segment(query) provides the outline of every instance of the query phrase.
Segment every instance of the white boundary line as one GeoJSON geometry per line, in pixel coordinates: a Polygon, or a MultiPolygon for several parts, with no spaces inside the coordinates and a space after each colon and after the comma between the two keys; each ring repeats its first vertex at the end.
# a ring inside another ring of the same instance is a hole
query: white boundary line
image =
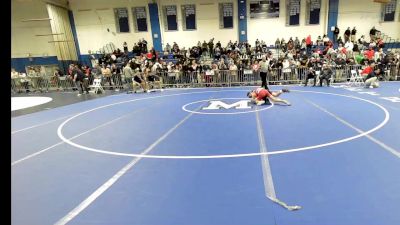
{"type": "MultiPolygon", "coordinates": [[[[11,163],[12,167],[13,166],[21,162],[36,156],[41,154],[55,147],[64,143],[66,142],[62,141],[51,146],[39,151],[24,157],[11,163]]],[[[123,118],[128,116],[132,114],[133,112],[130,113],[125,115],[114,119],[105,123],[90,129],[84,132],[78,134],[68,139],[71,140],[88,133],[102,127],[112,123],[123,118]]],[[[139,110],[138,110],[134,112],[141,111],[139,110]]]]}
{"type": "MultiPolygon", "coordinates": [[[[35,125],[29,127],[23,128],[19,130],[13,131],[11,131],[11,134],[19,133],[19,132],[27,130],[41,126],[57,121],[74,115],[78,113],[74,113],[72,114],[58,118],[53,120],[47,121],[43,123],[35,125]]],[[[116,95],[112,95],[104,96],[104,98],[109,97],[118,96],[125,95],[123,94],[114,94],[116,95]]],[[[88,101],[92,100],[96,100],[96,98],[92,99],[91,99],[88,101]]],[[[65,91],[64,93],[66,93],[65,91]]],[[[78,101],[77,103],[79,103],[78,101]]]]}
{"type": "MultiPolygon", "coordinates": [[[[349,123],[333,113],[329,112],[328,110],[313,102],[308,100],[305,100],[315,107],[333,117],[340,122],[356,131],[361,134],[361,133],[365,132],[360,129],[349,123]]],[[[391,153],[397,157],[400,158],[400,151],[394,149],[380,141],[371,136],[367,134],[367,135],[364,136],[366,137],[372,141],[380,146],[387,151],[391,153]]]]}
{"type": "MultiPolygon", "coordinates": [[[[11,163],[11,166],[13,166],[31,158],[39,155],[52,149],[57,146],[62,144],[66,142],[64,140],[53,145],[39,151],[26,156],[22,158],[11,163]]],[[[103,124],[88,130],[84,132],[74,136],[68,139],[69,141],[74,139],[80,136],[90,132],[103,126],[105,126],[120,119],[133,113],[135,113],[141,110],[141,109],[135,111],[107,122],[103,124]]],[[[50,123],[70,116],[72,115],[68,115],[68,116],[63,117],[41,124],[33,126],[32,128],[35,127],[43,125],[47,123],[50,123]]],[[[26,128],[22,130],[30,129],[30,127],[26,128]]],[[[129,100],[132,101],[134,100],[129,100]]]]}
{"type": "MultiPolygon", "coordinates": [[[[268,157],[268,155],[261,155],[262,168],[264,184],[265,191],[266,197],[272,198],[276,199],[276,195],[272,174],[268,157]]],[[[258,112],[256,112],[257,133],[258,133],[259,144],[260,152],[264,153],[268,153],[266,146],[263,129],[261,125],[261,123],[258,112]]]]}
{"type": "MultiPolygon", "coordinates": [[[[272,201],[291,211],[301,209],[301,206],[293,205],[295,206],[290,206],[285,203],[277,198],[274,185],[272,174],[269,161],[269,156],[266,154],[261,156],[262,168],[264,185],[266,197],[272,201]]],[[[268,153],[265,141],[263,129],[261,125],[261,123],[258,112],[256,112],[257,130],[259,141],[260,148],[260,152],[264,153],[268,153]]]]}
{"type": "Polygon", "coordinates": [[[11,131],[11,134],[13,134],[23,131],[27,130],[41,126],[57,121],[63,119],[67,118],[74,115],[75,114],[73,114],[65,116],[52,120],[39,124],[24,128],[14,131],[11,131]]]}
{"type": "Polygon", "coordinates": [[[237,91],[246,91],[244,90],[225,90],[223,91],[214,91],[196,92],[182,93],[167,95],[150,97],[120,102],[115,103],[106,105],[82,112],[68,119],[61,124],[57,129],[57,133],[61,140],[75,147],[85,150],[103,154],[122,156],[131,157],[150,158],[167,159],[200,159],[223,158],[252,157],[250,156],[270,155],[281,154],[295,152],[317,149],[328,146],[346,142],[356,139],[376,131],[383,127],[389,120],[390,116],[389,112],[385,108],[379,104],[369,100],[358,97],[348,95],[338,94],[326,92],[306,91],[292,90],[292,92],[313,93],[331,95],[345,97],[363,101],[369,103],[378,107],[385,113],[385,118],[380,124],[373,128],[367,131],[357,135],[339,140],[322,144],[291,149],[271,151],[266,153],[251,153],[237,154],[215,155],[145,155],[115,152],[104,150],[92,148],[80,145],[69,140],[63,136],[62,131],[63,127],[70,121],[77,117],[90,112],[103,108],[125,103],[142,100],[173,96],[202,93],[214,92],[237,91]]]}
{"type": "Polygon", "coordinates": [[[262,109],[258,110],[254,110],[241,112],[221,113],[213,113],[208,112],[204,113],[203,112],[193,111],[185,108],[187,107],[187,106],[201,102],[211,101],[213,100],[230,99],[236,99],[249,100],[250,103],[250,99],[248,98],[217,98],[219,99],[214,99],[202,100],[188,103],[183,106],[182,105],[182,110],[186,111],[187,112],[198,114],[218,115],[227,115],[242,114],[255,112],[259,111],[263,111],[269,109],[274,106],[273,102],[271,102],[271,105],[262,109]]]}
{"type": "MultiPolygon", "coordinates": [[[[135,158],[120,170],[112,177],[102,185],[88,197],[61,219],[54,224],[57,225],[62,225],[66,224],[77,216],[91,204],[101,195],[106,191],[119,179],[130,169],[138,162],[143,158],[135,158]]],[[[144,155],[152,150],[161,142],[173,132],[194,114],[191,113],[186,116],[179,122],[165,133],[153,143],[142,152],[141,151],[140,155],[144,155]]]]}

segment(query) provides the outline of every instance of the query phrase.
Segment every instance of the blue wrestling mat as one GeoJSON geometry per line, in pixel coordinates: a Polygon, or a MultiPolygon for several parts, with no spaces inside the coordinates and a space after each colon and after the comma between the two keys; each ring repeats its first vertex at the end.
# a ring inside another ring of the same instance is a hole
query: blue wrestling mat
{"type": "MultiPolygon", "coordinates": [[[[190,89],[169,89],[163,92],[114,95],[12,118],[12,225],[38,224],[177,225],[399,225],[400,219],[400,82],[389,82],[376,89],[333,87],[311,87],[289,86],[290,92],[279,96],[292,102],[292,106],[274,105],[257,106],[250,103],[245,94],[253,87],[190,89]]],[[[271,86],[271,90],[280,90],[283,86],[271,86]]]]}

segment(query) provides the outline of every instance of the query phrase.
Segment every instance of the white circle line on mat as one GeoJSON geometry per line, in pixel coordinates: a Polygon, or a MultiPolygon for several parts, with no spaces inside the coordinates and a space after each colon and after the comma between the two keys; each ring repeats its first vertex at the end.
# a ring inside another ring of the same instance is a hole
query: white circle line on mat
{"type": "Polygon", "coordinates": [[[283,154],[287,153],[311,150],[346,142],[365,136],[382,128],[389,120],[390,116],[389,112],[381,105],[372,101],[354,96],[326,92],[308,91],[292,90],[292,92],[313,93],[331,95],[345,97],[363,101],[369,103],[378,107],[385,113],[385,117],[383,121],[375,127],[367,131],[361,133],[357,135],[342,139],[326,143],[303,147],[288,149],[265,152],[246,153],[236,154],[212,155],[163,155],[139,154],[116,152],[93,148],[77,144],[64,137],[62,130],[67,123],[77,117],[90,112],[100,109],[120,104],[142,100],[182,95],[193,94],[216,92],[238,91],[242,92],[246,90],[224,90],[220,91],[210,91],[196,92],[180,93],[168,95],[155,96],[138,99],[129,100],[110,104],[94,108],[75,115],[64,121],[57,129],[57,134],[61,140],[70,145],[83,150],[104,154],[118,156],[163,159],[206,159],[229,158],[250,157],[254,156],[283,154]]]}

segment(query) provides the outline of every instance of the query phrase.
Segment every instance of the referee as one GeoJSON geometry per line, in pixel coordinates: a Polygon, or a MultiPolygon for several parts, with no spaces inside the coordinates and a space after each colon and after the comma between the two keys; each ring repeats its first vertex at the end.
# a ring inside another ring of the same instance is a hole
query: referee
{"type": "Polygon", "coordinates": [[[262,60],[259,65],[260,65],[260,75],[262,82],[261,87],[263,87],[268,90],[270,89],[268,88],[266,78],[267,80],[267,74],[269,67],[269,62],[266,61],[266,57],[264,56],[263,55],[262,60]]]}

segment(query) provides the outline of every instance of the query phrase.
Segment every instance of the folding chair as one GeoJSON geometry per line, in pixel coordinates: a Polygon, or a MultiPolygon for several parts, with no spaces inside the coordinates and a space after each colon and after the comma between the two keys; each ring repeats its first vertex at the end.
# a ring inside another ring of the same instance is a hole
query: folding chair
{"type": "Polygon", "coordinates": [[[360,86],[364,84],[364,81],[361,75],[361,71],[363,70],[359,70],[358,74],[356,70],[351,70],[351,76],[348,82],[347,83],[348,86],[360,86]]]}
{"type": "Polygon", "coordinates": [[[356,80],[355,78],[356,85],[357,85],[361,86],[365,84],[364,80],[361,74],[362,72],[362,70],[358,70],[358,73],[356,75],[356,80]]]}
{"type": "Polygon", "coordinates": [[[104,93],[104,90],[102,86],[101,85],[101,78],[95,78],[93,81],[93,85],[89,86],[91,89],[94,88],[93,92],[92,90],[89,91],[94,93],[97,94],[100,89],[101,93],[104,93]]]}

